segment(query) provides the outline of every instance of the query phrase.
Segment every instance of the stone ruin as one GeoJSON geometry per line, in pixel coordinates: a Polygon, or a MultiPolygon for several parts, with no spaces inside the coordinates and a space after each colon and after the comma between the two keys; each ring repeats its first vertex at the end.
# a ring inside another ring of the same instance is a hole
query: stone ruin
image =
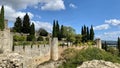
{"type": "Polygon", "coordinates": [[[100,49],[102,48],[102,46],[101,39],[99,38],[97,39],[96,40],[96,47],[100,49]]]}

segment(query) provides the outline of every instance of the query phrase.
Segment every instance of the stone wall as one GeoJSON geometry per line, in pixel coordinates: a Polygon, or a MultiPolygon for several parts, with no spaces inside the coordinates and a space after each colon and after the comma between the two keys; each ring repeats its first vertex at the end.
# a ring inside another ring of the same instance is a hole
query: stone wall
{"type": "Polygon", "coordinates": [[[4,52],[9,52],[7,51],[11,52],[12,51],[13,39],[12,32],[11,34],[9,29],[4,29],[4,31],[0,31],[0,47],[3,51],[4,52]]]}

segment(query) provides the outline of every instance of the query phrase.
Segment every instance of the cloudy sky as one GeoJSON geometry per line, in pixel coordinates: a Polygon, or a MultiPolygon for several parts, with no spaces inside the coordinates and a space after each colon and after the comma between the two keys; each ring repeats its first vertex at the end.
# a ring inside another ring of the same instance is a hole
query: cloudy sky
{"type": "Polygon", "coordinates": [[[35,23],[35,28],[38,29],[41,27],[44,28],[50,32],[52,31],[52,26],[53,20],[58,20],[60,25],[64,25],[73,27],[79,35],[80,31],[81,33],[81,26],[85,25],[84,24],[90,27],[92,24],[94,27],[95,33],[95,37],[98,38],[100,38],[104,40],[117,40],[117,37],[120,36],[120,0],[32,0],[0,0],[0,8],[2,4],[3,5],[5,6],[5,18],[9,20],[9,27],[12,27],[15,21],[16,17],[20,16],[22,18],[27,13],[28,13],[32,22],[35,23]]]}

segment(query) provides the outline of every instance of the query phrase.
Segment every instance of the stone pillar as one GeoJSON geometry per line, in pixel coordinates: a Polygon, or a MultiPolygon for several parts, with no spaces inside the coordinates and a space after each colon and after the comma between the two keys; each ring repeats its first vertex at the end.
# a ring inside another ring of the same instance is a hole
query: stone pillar
{"type": "Polygon", "coordinates": [[[5,29],[8,29],[8,20],[4,20],[4,23],[5,29]]]}
{"type": "Polygon", "coordinates": [[[55,61],[58,60],[58,38],[53,38],[51,48],[51,59],[55,61]]]}
{"type": "Polygon", "coordinates": [[[100,38],[98,39],[96,39],[96,43],[97,47],[101,49],[102,46],[100,38]]]}

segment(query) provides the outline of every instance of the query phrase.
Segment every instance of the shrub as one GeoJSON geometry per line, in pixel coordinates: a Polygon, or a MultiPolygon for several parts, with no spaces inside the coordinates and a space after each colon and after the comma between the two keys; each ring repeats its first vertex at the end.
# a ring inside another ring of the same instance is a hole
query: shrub
{"type": "Polygon", "coordinates": [[[24,36],[14,35],[13,38],[14,41],[25,41],[26,39],[26,37],[24,36]]]}
{"type": "Polygon", "coordinates": [[[64,57],[66,61],[64,64],[59,67],[60,68],[75,68],[79,65],[83,63],[84,61],[88,61],[96,59],[97,60],[102,60],[109,61],[113,62],[120,63],[120,58],[118,56],[114,55],[114,56],[110,53],[107,52],[103,50],[101,50],[97,48],[93,47],[94,48],[89,48],[77,51],[72,52],[72,50],[71,49],[67,49],[67,53],[66,50],[63,52],[64,57]],[[72,53],[72,57],[71,55],[72,53]]]}
{"type": "Polygon", "coordinates": [[[119,52],[117,48],[113,47],[108,47],[107,52],[109,52],[114,55],[119,55],[119,52]]]}
{"type": "Polygon", "coordinates": [[[27,37],[27,41],[31,41],[35,40],[35,36],[33,35],[28,35],[27,37]]]}
{"type": "Polygon", "coordinates": [[[37,41],[43,41],[44,40],[42,36],[39,36],[37,39],[37,41]]]}

